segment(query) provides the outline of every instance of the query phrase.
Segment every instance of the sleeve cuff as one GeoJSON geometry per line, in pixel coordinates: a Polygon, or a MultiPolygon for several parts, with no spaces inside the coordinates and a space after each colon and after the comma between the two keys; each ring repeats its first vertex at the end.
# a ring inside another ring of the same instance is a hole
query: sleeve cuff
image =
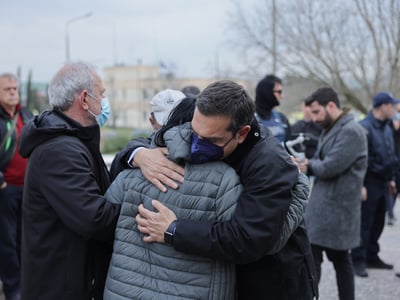
{"type": "Polygon", "coordinates": [[[142,149],[145,149],[145,147],[139,147],[134,150],[133,151],[129,157],[127,161],[127,163],[131,168],[135,167],[134,163],[133,165],[135,155],[142,149]]]}

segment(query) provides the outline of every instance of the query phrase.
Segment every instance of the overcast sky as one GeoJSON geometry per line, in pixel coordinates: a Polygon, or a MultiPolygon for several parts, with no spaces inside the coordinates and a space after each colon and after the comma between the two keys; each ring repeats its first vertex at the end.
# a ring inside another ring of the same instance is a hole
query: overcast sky
{"type": "Polygon", "coordinates": [[[91,13],[90,17],[71,22],[68,27],[68,34],[70,41],[70,57],[72,61],[82,60],[87,61],[99,67],[112,66],[114,62],[135,65],[139,60],[144,64],[156,64],[161,61],[168,65],[176,65],[176,73],[179,77],[188,76],[198,76],[205,77],[215,75],[217,60],[221,68],[229,68],[235,70],[237,64],[237,58],[226,44],[227,15],[232,9],[231,0],[64,0],[0,0],[0,72],[8,71],[15,72],[20,65],[22,69],[22,80],[26,79],[29,70],[33,69],[33,80],[47,82],[66,61],[66,23],[73,19],[91,13]]]}

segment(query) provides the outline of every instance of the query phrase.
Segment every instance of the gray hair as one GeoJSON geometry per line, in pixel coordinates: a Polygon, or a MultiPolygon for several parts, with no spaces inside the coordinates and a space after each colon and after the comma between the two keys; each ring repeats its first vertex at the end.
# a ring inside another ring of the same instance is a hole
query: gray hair
{"type": "Polygon", "coordinates": [[[17,77],[17,76],[12,73],[6,72],[7,73],[2,73],[0,74],[0,78],[5,78],[16,82],[19,83],[19,81],[17,77]]]}
{"type": "Polygon", "coordinates": [[[50,82],[48,90],[49,102],[52,107],[63,111],[67,110],[72,104],[77,94],[81,93],[83,90],[87,90],[89,93],[93,93],[95,77],[97,74],[95,68],[91,65],[81,62],[76,63],[71,63],[66,65],[57,72],[50,82]]]}

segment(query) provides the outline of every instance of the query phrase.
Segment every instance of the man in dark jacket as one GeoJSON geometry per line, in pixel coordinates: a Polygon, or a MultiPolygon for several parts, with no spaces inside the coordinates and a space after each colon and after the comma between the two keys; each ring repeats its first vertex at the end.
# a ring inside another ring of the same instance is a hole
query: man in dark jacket
{"type": "Polygon", "coordinates": [[[27,124],[22,133],[20,149],[21,155],[29,158],[24,189],[23,208],[22,252],[22,278],[21,283],[23,300],[40,300],[69,299],[80,300],[101,299],[110,256],[115,226],[121,208],[106,201],[104,194],[109,185],[108,172],[99,150],[100,130],[99,125],[104,124],[110,111],[108,101],[105,97],[103,84],[99,76],[92,67],[83,63],[65,65],[53,78],[49,86],[49,97],[53,110],[44,112],[27,124]]]}
{"type": "Polygon", "coordinates": [[[287,117],[282,113],[277,111],[275,107],[279,106],[283,98],[282,80],[278,77],[272,74],[269,74],[259,81],[256,87],[255,104],[256,118],[261,125],[269,129],[276,138],[282,143],[291,138],[291,128],[287,117]]]}
{"type": "Polygon", "coordinates": [[[373,108],[368,114],[360,123],[368,132],[367,138],[368,142],[368,166],[366,175],[364,181],[364,187],[366,190],[366,197],[362,203],[361,218],[361,245],[352,250],[352,257],[354,265],[355,274],[361,277],[367,277],[368,275],[366,268],[393,269],[393,265],[385,263],[378,255],[379,251],[379,246],[378,241],[385,225],[386,198],[390,192],[389,187],[395,187],[394,177],[394,173],[398,165],[398,160],[395,151],[392,129],[389,124],[389,120],[395,114],[394,105],[396,101],[389,93],[381,92],[376,95],[373,99],[373,108]]]}
{"type": "Polygon", "coordinates": [[[360,244],[361,192],[364,177],[367,166],[367,141],[365,129],[355,121],[353,116],[348,113],[348,109],[342,109],[337,93],[331,87],[323,87],[316,90],[306,101],[312,115],[313,120],[323,128],[315,157],[299,163],[301,168],[305,168],[308,173],[316,178],[310,197],[305,216],[305,220],[319,280],[321,275],[321,267],[324,252],[333,264],[335,269],[340,300],[355,300],[354,278],[350,250],[360,244]]]}
{"type": "Polygon", "coordinates": [[[27,162],[19,153],[17,149],[22,129],[28,120],[33,117],[32,113],[26,108],[21,106],[19,102],[18,81],[17,77],[10,73],[4,73],[0,75],[0,278],[3,283],[3,289],[5,294],[6,300],[19,299],[20,295],[20,251],[21,221],[21,209],[24,179],[27,162]]]}
{"type": "MultiPolygon", "coordinates": [[[[237,284],[239,299],[312,299],[316,291],[313,285],[314,270],[310,247],[304,227],[299,226],[282,249],[273,255],[265,255],[272,252],[292,198],[291,191],[298,178],[298,168],[292,164],[288,155],[277,139],[268,132],[266,137],[261,136],[258,124],[254,117],[254,105],[247,93],[241,86],[229,81],[219,81],[210,85],[198,95],[192,125],[191,163],[198,163],[222,159],[236,170],[244,187],[244,192],[240,195],[234,215],[230,221],[214,222],[187,220],[176,220],[175,214],[157,201],[152,202],[159,213],[155,213],[140,207],[141,216],[136,216],[140,231],[146,234],[144,240],[148,242],[167,242],[180,251],[229,261],[237,264],[237,284]]],[[[160,160],[156,161],[153,155],[151,159],[157,166],[157,171],[151,174],[157,177],[151,181],[161,187],[166,182],[165,175],[164,169],[170,169],[160,160]],[[157,176],[157,172],[164,173],[157,176]]],[[[150,163],[145,157],[151,150],[140,150],[135,156],[135,163],[140,166],[144,175],[148,174],[145,165],[150,163]]],[[[174,178],[179,181],[179,175],[175,174],[174,178]]]]}
{"type": "Polygon", "coordinates": [[[292,136],[296,138],[300,134],[304,134],[305,139],[302,145],[296,145],[295,150],[301,152],[305,153],[305,158],[309,159],[313,158],[315,151],[317,150],[318,140],[322,130],[321,126],[312,120],[312,116],[310,111],[310,107],[304,103],[307,99],[302,102],[301,106],[303,114],[303,119],[299,120],[291,126],[291,130],[292,136]]]}

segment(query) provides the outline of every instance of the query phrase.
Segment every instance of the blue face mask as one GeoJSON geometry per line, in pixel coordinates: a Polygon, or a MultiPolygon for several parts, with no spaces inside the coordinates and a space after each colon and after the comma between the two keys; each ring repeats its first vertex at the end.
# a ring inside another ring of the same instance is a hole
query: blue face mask
{"type": "Polygon", "coordinates": [[[195,164],[199,164],[211,161],[215,161],[223,159],[225,145],[226,146],[233,139],[235,135],[233,135],[231,139],[227,142],[222,147],[214,144],[204,139],[200,139],[197,134],[193,133],[192,134],[191,151],[190,160],[191,158],[191,163],[195,164]]]}
{"type": "Polygon", "coordinates": [[[221,160],[223,157],[223,148],[207,141],[208,140],[201,139],[194,133],[192,133],[191,154],[190,159],[191,157],[191,163],[195,164],[199,164],[211,161],[221,160]]]}
{"type": "MultiPolygon", "coordinates": [[[[108,99],[106,98],[108,97],[105,97],[101,99],[101,110],[99,115],[94,114],[93,112],[88,109],[89,113],[91,113],[95,118],[97,123],[100,127],[104,125],[108,120],[111,110],[110,104],[108,99]]],[[[92,96],[89,93],[89,96],[97,100],[97,99],[92,96]]]]}

